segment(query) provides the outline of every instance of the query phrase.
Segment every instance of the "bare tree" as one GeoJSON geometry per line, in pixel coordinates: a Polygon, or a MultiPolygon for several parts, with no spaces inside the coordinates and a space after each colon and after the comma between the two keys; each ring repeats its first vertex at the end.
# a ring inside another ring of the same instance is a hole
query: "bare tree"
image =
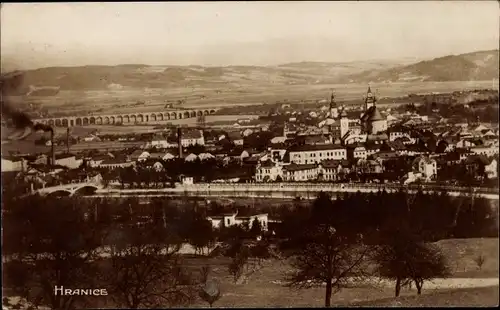
{"type": "Polygon", "coordinates": [[[43,198],[34,196],[16,201],[16,207],[4,219],[4,247],[9,253],[7,261],[4,265],[4,286],[11,288],[17,294],[35,305],[48,305],[53,309],[71,309],[77,306],[82,306],[85,301],[83,296],[55,294],[55,286],[70,288],[92,287],[95,282],[91,275],[95,273],[95,265],[91,263],[96,257],[96,251],[100,243],[100,232],[93,228],[85,221],[81,209],[76,207],[80,203],[74,199],[66,199],[43,198]]]}
{"type": "Polygon", "coordinates": [[[230,274],[234,276],[234,281],[237,282],[240,277],[244,274],[245,270],[245,268],[248,268],[249,252],[248,246],[242,245],[231,255],[232,259],[228,267],[229,271],[230,274]]]}
{"type": "MultiPolygon", "coordinates": [[[[300,223],[301,230],[292,229],[286,233],[288,238],[283,245],[285,249],[284,253],[290,256],[294,272],[287,275],[288,284],[292,287],[305,288],[313,286],[321,286],[326,284],[325,301],[325,307],[331,306],[331,296],[353,281],[360,280],[366,276],[365,264],[369,248],[363,244],[363,236],[352,229],[352,224],[345,222],[345,213],[342,209],[343,205],[333,202],[327,194],[320,193],[308,213],[304,213],[300,223]]],[[[296,222],[292,220],[288,225],[296,222]]]]}
{"type": "Polygon", "coordinates": [[[304,288],[315,286],[323,286],[326,282],[325,303],[325,307],[330,307],[332,294],[336,293],[346,286],[353,280],[359,280],[366,275],[364,263],[368,253],[368,247],[364,246],[359,240],[353,240],[338,234],[332,226],[326,225],[322,225],[316,228],[308,227],[307,238],[309,242],[304,242],[302,247],[295,252],[292,258],[292,266],[297,270],[288,277],[289,286],[293,287],[304,288]]]}
{"type": "Polygon", "coordinates": [[[171,306],[181,304],[187,304],[192,300],[194,284],[189,274],[182,268],[182,264],[177,254],[180,248],[180,240],[173,238],[167,238],[168,232],[151,229],[145,229],[132,226],[123,235],[123,239],[112,247],[109,270],[104,270],[108,284],[111,289],[110,293],[118,304],[131,308],[171,306]]]}
{"type": "Polygon", "coordinates": [[[440,277],[446,277],[450,273],[448,265],[444,256],[436,245],[432,244],[426,244],[413,234],[401,223],[400,229],[391,230],[390,237],[385,237],[385,244],[379,247],[374,257],[377,264],[376,271],[380,276],[395,280],[395,297],[400,296],[401,287],[414,282],[416,286],[418,295],[420,294],[425,281],[440,277]]]}
{"type": "Polygon", "coordinates": [[[475,259],[475,262],[479,270],[481,270],[486,260],[486,257],[483,255],[482,254],[478,255],[475,259]]]}
{"type": "Polygon", "coordinates": [[[259,241],[257,244],[250,248],[250,255],[255,259],[256,259],[259,266],[262,265],[263,260],[267,259],[271,257],[270,246],[268,242],[264,241],[259,241]]]}

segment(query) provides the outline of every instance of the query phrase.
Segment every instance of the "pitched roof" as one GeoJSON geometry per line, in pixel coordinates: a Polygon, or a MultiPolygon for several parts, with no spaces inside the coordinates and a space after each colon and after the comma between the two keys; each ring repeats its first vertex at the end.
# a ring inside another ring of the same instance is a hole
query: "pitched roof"
{"type": "Polygon", "coordinates": [[[185,130],[187,131],[183,131],[181,137],[183,139],[198,139],[202,137],[203,135],[201,130],[185,130]]]}
{"type": "Polygon", "coordinates": [[[388,137],[386,133],[382,133],[378,134],[371,134],[367,135],[367,140],[373,140],[371,141],[382,140],[388,140],[388,137]]]}
{"type": "Polygon", "coordinates": [[[296,164],[292,163],[292,164],[284,166],[283,165],[283,170],[289,171],[291,172],[295,171],[308,170],[316,168],[318,166],[315,164],[296,164]]]}
{"type": "Polygon", "coordinates": [[[100,165],[120,164],[122,164],[127,163],[126,159],[122,158],[108,158],[110,159],[103,160],[100,165]]]}
{"type": "Polygon", "coordinates": [[[342,161],[340,160],[322,160],[320,164],[325,168],[335,168],[339,166],[340,165],[342,165],[342,161]]]}
{"type": "Polygon", "coordinates": [[[227,135],[230,140],[235,141],[233,140],[238,140],[243,139],[243,137],[239,131],[231,131],[233,132],[228,132],[227,135]]]}

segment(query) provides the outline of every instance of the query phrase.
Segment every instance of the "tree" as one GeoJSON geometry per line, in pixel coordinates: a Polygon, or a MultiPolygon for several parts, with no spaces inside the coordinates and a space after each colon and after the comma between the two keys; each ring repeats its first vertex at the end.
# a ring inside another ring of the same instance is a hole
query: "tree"
{"type": "Polygon", "coordinates": [[[449,275],[449,268],[444,256],[436,245],[424,243],[418,236],[410,231],[408,225],[400,222],[394,225],[395,228],[388,229],[385,240],[385,244],[379,247],[375,255],[375,261],[377,265],[376,271],[380,276],[395,280],[395,296],[398,297],[402,286],[414,282],[417,288],[417,292],[420,296],[424,282],[438,277],[445,277],[449,275]]]}
{"type": "Polygon", "coordinates": [[[336,217],[332,211],[332,203],[328,195],[321,193],[314,203],[310,217],[304,220],[299,233],[293,235],[291,258],[295,271],[290,274],[287,279],[290,286],[301,288],[315,286],[320,286],[326,283],[325,302],[325,307],[329,307],[331,303],[331,296],[347,285],[351,279],[360,279],[366,275],[364,263],[368,252],[368,247],[364,246],[360,235],[349,231],[340,221],[336,221],[336,217]]]}
{"type": "Polygon", "coordinates": [[[181,304],[188,304],[193,298],[193,289],[195,284],[182,267],[178,254],[181,242],[169,231],[157,229],[145,229],[133,226],[120,234],[112,248],[110,261],[108,265],[109,270],[103,270],[104,278],[110,289],[110,294],[119,305],[136,309],[142,307],[161,307],[165,305],[171,306],[181,304]]]}
{"type": "Polygon", "coordinates": [[[83,296],[54,295],[54,286],[70,288],[95,287],[97,283],[92,275],[96,273],[92,260],[96,258],[96,250],[100,243],[101,237],[100,232],[85,221],[82,210],[78,207],[81,202],[77,199],[62,198],[58,199],[33,196],[17,200],[14,207],[4,218],[4,253],[10,254],[8,262],[4,264],[4,285],[13,289],[15,293],[36,305],[48,305],[53,309],[71,309],[84,306],[86,301],[83,296]]]}
{"type": "Polygon", "coordinates": [[[271,255],[269,247],[269,243],[265,241],[259,241],[257,244],[250,249],[250,255],[256,259],[258,264],[261,265],[263,260],[271,257],[271,255]]]}
{"type": "Polygon", "coordinates": [[[248,260],[250,255],[248,247],[242,244],[241,245],[232,255],[232,259],[228,267],[229,273],[233,276],[235,283],[242,276],[246,266],[248,265],[248,260]]]}
{"type": "Polygon", "coordinates": [[[197,252],[203,255],[203,250],[208,247],[214,242],[215,236],[212,224],[209,220],[202,218],[197,218],[194,222],[194,228],[190,232],[189,242],[195,247],[197,252]]]}
{"type": "Polygon", "coordinates": [[[260,236],[262,233],[262,225],[258,218],[254,218],[253,222],[252,220],[252,225],[249,231],[249,233],[252,238],[256,238],[260,236]]]}

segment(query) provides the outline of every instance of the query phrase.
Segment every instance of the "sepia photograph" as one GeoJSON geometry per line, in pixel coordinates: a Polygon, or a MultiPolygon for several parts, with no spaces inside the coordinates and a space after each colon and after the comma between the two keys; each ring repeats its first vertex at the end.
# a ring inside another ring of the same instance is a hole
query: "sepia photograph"
{"type": "Polygon", "coordinates": [[[412,307],[494,307],[499,305],[499,75],[500,9],[498,1],[235,1],[2,3],[0,7],[1,194],[2,310],[226,308],[412,307]]]}

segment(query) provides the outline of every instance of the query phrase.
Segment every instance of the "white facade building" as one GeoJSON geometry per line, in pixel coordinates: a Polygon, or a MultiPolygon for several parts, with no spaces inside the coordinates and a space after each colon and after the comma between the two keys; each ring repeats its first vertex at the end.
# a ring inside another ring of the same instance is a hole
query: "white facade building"
{"type": "Polygon", "coordinates": [[[301,164],[310,164],[319,163],[324,160],[338,160],[347,159],[347,150],[345,147],[338,145],[297,145],[299,146],[294,146],[288,149],[290,163],[301,164]]]}

